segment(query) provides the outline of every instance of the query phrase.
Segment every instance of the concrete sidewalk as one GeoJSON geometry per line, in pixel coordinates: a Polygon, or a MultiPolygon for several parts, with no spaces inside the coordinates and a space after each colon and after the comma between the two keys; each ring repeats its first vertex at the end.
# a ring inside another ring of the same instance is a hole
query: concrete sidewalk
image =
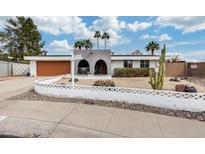
{"type": "Polygon", "coordinates": [[[129,110],[106,107],[90,105],[69,103],[38,102],[32,101],[5,101],[0,107],[0,116],[7,116],[4,120],[0,121],[0,134],[7,134],[24,137],[205,137],[205,123],[196,121],[160,115],[129,110]]]}

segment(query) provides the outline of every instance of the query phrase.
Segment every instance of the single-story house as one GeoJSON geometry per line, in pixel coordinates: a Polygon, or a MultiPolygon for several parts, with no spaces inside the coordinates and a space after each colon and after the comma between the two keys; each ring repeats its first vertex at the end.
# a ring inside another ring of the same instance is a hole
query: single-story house
{"type": "MultiPolygon", "coordinates": [[[[77,76],[82,77],[87,77],[85,76],[93,77],[100,76],[98,75],[104,76],[111,77],[114,72],[115,67],[116,68],[154,68],[158,67],[158,65],[159,55],[153,55],[155,56],[147,55],[115,55],[111,53],[111,50],[74,50],[74,57],[81,57],[74,60],[74,71],[77,76]]],[[[71,66],[72,56],[70,55],[48,55],[46,56],[25,56],[24,59],[30,61],[30,75],[33,76],[51,76],[65,74],[70,74],[71,72],[71,66]]],[[[171,58],[172,57],[168,56],[166,58],[167,60],[171,58]]]]}

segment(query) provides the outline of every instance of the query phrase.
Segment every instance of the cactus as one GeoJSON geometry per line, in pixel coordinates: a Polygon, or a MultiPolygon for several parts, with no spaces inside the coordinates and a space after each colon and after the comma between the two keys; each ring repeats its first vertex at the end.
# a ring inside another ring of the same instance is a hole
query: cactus
{"type": "Polygon", "coordinates": [[[149,82],[152,88],[157,90],[161,90],[163,86],[164,82],[165,72],[165,61],[166,49],[165,44],[163,48],[161,51],[161,55],[159,59],[159,69],[157,73],[155,69],[150,69],[150,80],[149,82]]]}

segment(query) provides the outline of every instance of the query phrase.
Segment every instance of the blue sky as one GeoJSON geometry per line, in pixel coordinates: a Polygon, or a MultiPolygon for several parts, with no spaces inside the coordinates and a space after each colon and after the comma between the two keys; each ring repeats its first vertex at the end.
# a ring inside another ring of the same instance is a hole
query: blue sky
{"type": "MultiPolygon", "coordinates": [[[[49,54],[55,54],[59,55],[66,54],[70,54],[72,50],[75,41],[81,39],[91,39],[94,44],[94,48],[96,48],[96,41],[93,37],[95,31],[99,30],[102,32],[108,32],[110,35],[110,39],[108,42],[108,47],[116,54],[127,54],[138,49],[144,54],[148,54],[144,49],[147,43],[153,40],[159,42],[161,46],[166,43],[168,54],[172,55],[175,54],[179,54],[181,58],[190,61],[205,61],[205,17],[176,17],[170,16],[166,17],[164,16],[160,17],[146,16],[147,17],[139,16],[121,16],[117,17],[109,16],[102,17],[94,16],[82,16],[76,17],[69,16],[61,17],[57,17],[49,16],[51,17],[41,16],[32,16],[33,19],[42,35],[42,39],[46,42],[45,47],[49,54]]],[[[6,22],[7,17],[0,17],[0,28],[2,31],[3,26],[6,22]]],[[[101,39],[100,43],[100,47],[104,48],[104,43],[101,39]]],[[[161,52],[157,52],[158,54],[161,52]]]]}

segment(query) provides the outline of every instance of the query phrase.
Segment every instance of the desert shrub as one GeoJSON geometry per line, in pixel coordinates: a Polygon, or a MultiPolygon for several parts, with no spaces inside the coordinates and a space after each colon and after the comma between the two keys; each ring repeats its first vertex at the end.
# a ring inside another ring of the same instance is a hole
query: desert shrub
{"type": "Polygon", "coordinates": [[[98,80],[96,81],[95,81],[93,85],[96,86],[101,86],[114,87],[115,85],[114,81],[110,80],[98,80]]]}
{"type": "Polygon", "coordinates": [[[115,68],[114,71],[114,76],[117,77],[148,77],[149,75],[149,68],[115,68]]]}
{"type": "Polygon", "coordinates": [[[114,71],[114,76],[117,77],[126,77],[126,69],[124,68],[115,68],[114,71]]]}
{"type": "Polygon", "coordinates": [[[136,69],[130,68],[126,68],[125,71],[126,76],[124,77],[132,77],[136,76],[137,72],[136,69]]]}

